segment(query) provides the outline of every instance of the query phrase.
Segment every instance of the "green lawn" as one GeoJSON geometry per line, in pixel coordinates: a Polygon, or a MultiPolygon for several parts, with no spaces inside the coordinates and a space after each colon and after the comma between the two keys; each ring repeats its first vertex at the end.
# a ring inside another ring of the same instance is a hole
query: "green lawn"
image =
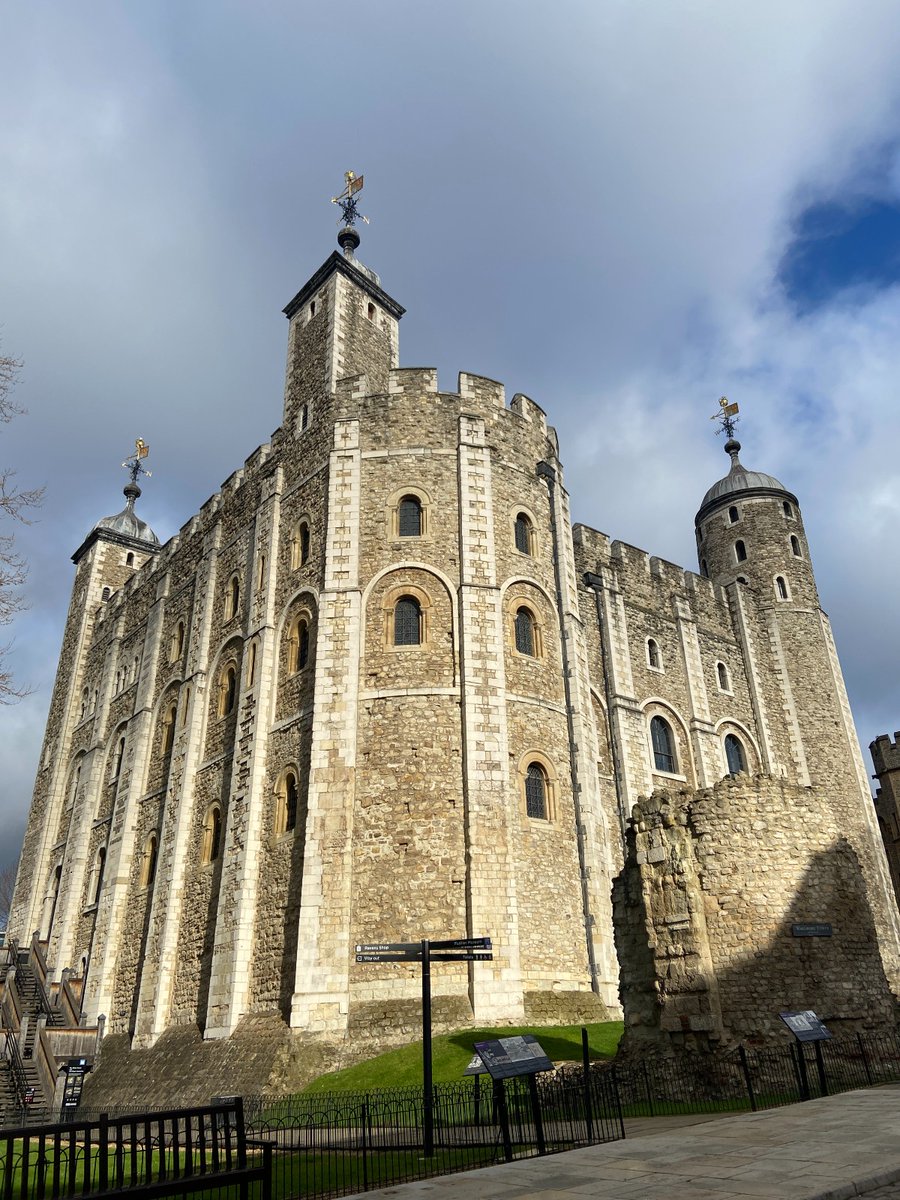
{"type": "MultiPolygon", "coordinates": [[[[471,1029],[432,1038],[434,1082],[447,1082],[459,1080],[474,1053],[475,1042],[528,1033],[535,1035],[548,1056],[554,1062],[581,1061],[581,1025],[538,1027],[532,1026],[471,1029]]],[[[320,1076],[305,1089],[305,1094],[338,1091],[364,1092],[377,1088],[422,1085],[422,1049],[420,1041],[379,1055],[349,1068],[320,1076]]],[[[596,1059],[614,1056],[623,1031],[623,1022],[614,1021],[587,1024],[590,1056],[596,1059]]]]}

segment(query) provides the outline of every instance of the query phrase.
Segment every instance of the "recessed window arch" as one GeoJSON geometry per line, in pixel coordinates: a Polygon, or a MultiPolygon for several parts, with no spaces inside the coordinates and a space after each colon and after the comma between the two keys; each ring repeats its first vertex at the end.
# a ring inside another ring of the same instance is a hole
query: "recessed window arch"
{"type": "Polygon", "coordinates": [[[237,670],[234,662],[229,662],[223,667],[220,677],[218,693],[218,717],[225,717],[231,713],[235,704],[237,685],[237,670]]]}
{"type": "Polygon", "coordinates": [[[165,755],[171,753],[174,743],[177,715],[177,702],[173,700],[167,706],[163,720],[162,727],[161,752],[165,755]]]}
{"type": "Polygon", "coordinates": [[[783,512],[785,517],[790,518],[794,518],[794,513],[793,506],[787,501],[783,501],[783,512]]]}
{"type": "Polygon", "coordinates": [[[399,597],[394,605],[393,618],[393,642],[395,646],[411,646],[423,644],[423,616],[421,602],[413,595],[406,594],[399,597]]]}
{"type": "Polygon", "coordinates": [[[308,665],[310,649],[310,620],[307,614],[302,614],[293,623],[289,637],[288,660],[288,673],[295,674],[303,669],[308,665]]]}
{"type": "Polygon", "coordinates": [[[124,735],[119,737],[116,746],[113,763],[112,779],[118,779],[121,773],[124,759],[126,740],[124,735]]]}
{"type": "Polygon", "coordinates": [[[648,638],[646,643],[647,649],[647,659],[648,665],[651,669],[661,671],[663,670],[662,659],[658,643],[654,638],[648,638]]]}
{"type": "Polygon", "coordinates": [[[374,303],[370,302],[367,305],[367,317],[370,321],[374,321],[376,314],[376,308],[374,303]]]}
{"type": "Polygon", "coordinates": [[[530,818],[540,820],[549,820],[549,789],[547,773],[542,765],[538,762],[532,762],[527,765],[525,776],[525,799],[526,815],[530,818]]]}
{"type": "Polygon", "coordinates": [[[225,619],[230,620],[236,617],[238,613],[240,605],[240,582],[238,574],[234,573],[230,578],[226,586],[225,599],[225,619]]]}
{"type": "Polygon", "coordinates": [[[101,598],[104,602],[108,601],[111,595],[111,588],[107,586],[102,589],[102,593],[101,598]]]}
{"type": "Polygon", "coordinates": [[[520,511],[515,515],[514,528],[514,541],[516,550],[526,555],[533,556],[535,552],[535,537],[534,524],[527,513],[520,511]]]}
{"type": "Polygon", "coordinates": [[[258,659],[259,643],[255,638],[251,643],[248,651],[247,662],[247,686],[251,687],[255,685],[258,659]]]}
{"type": "Polygon", "coordinates": [[[304,430],[308,427],[309,421],[309,407],[308,403],[302,403],[299,414],[299,421],[300,431],[304,430]]]}
{"type": "Polygon", "coordinates": [[[652,750],[655,770],[671,773],[676,773],[678,768],[674,734],[670,725],[663,717],[656,715],[651,718],[650,727],[652,750]]]}
{"type": "Polygon", "coordinates": [[[700,566],[700,572],[703,577],[708,578],[708,568],[706,559],[701,559],[700,566]]]}
{"type": "Polygon", "coordinates": [[[514,639],[516,651],[522,655],[535,658],[540,656],[540,639],[537,621],[531,609],[524,605],[520,605],[516,610],[514,620],[514,639]]]}
{"type": "Polygon", "coordinates": [[[785,578],[779,575],[775,577],[775,585],[776,595],[779,600],[789,600],[789,590],[785,578]]]}
{"type": "Polygon", "coordinates": [[[144,844],[141,867],[141,887],[148,888],[154,883],[158,857],[158,836],[155,830],[150,832],[144,844]]]}
{"type": "Polygon", "coordinates": [[[126,566],[134,566],[134,552],[128,552],[126,556],[126,566]]]}
{"type": "Polygon", "coordinates": [[[292,569],[298,569],[306,564],[310,558],[311,540],[311,530],[309,520],[303,517],[294,528],[291,543],[291,563],[292,569]]]}
{"type": "Polygon", "coordinates": [[[747,771],[747,756],[742,742],[734,733],[728,733],[724,740],[724,747],[728,774],[738,774],[747,771]]]}
{"type": "Polygon", "coordinates": [[[89,688],[85,687],[82,691],[80,709],[80,719],[84,719],[88,712],[90,697],[90,693],[89,688]]]}
{"type": "Polygon", "coordinates": [[[731,693],[731,683],[728,668],[724,662],[719,661],[716,665],[717,679],[719,691],[731,693]]]}
{"type": "Polygon", "coordinates": [[[802,558],[802,552],[799,538],[794,533],[790,537],[791,550],[794,556],[798,558],[802,558]]]}
{"type": "Polygon", "coordinates": [[[106,858],[106,850],[104,846],[98,849],[95,861],[92,884],[91,904],[98,904],[102,889],[106,858]]]}
{"type": "Polygon", "coordinates": [[[184,689],[181,707],[181,726],[186,727],[190,709],[191,693],[191,686],[187,685],[184,689]]]}
{"type": "Polygon", "coordinates": [[[185,640],[185,624],[183,620],[179,620],[176,625],[171,637],[170,642],[169,658],[170,662],[174,662],[180,659],[183,653],[185,640]]]}
{"type": "Polygon", "coordinates": [[[420,499],[412,494],[407,494],[400,499],[398,506],[398,520],[397,531],[399,537],[418,537],[422,535],[423,529],[423,509],[420,499]]]}
{"type": "Polygon", "coordinates": [[[734,544],[734,549],[736,560],[740,562],[746,561],[748,556],[746,546],[744,541],[739,539],[734,544]]]}
{"type": "Polygon", "coordinates": [[[290,768],[285,771],[276,788],[276,801],[275,832],[277,836],[292,832],[296,829],[298,821],[299,803],[299,789],[298,774],[294,768],[290,768]]]}
{"type": "Polygon", "coordinates": [[[261,590],[265,587],[267,564],[267,556],[265,552],[260,552],[257,561],[257,579],[256,581],[257,591],[261,590]]]}
{"type": "Polygon", "coordinates": [[[728,510],[729,523],[737,523],[740,519],[740,513],[738,507],[735,505],[731,505],[728,510]]]}
{"type": "Polygon", "coordinates": [[[219,858],[221,850],[222,826],[222,813],[221,806],[215,801],[208,807],[204,819],[203,829],[202,860],[204,864],[212,863],[219,858]]]}

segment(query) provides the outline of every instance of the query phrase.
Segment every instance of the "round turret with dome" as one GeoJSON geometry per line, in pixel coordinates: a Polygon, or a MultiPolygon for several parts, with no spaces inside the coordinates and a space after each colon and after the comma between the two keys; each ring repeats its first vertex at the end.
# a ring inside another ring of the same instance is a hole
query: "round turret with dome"
{"type": "Polygon", "coordinates": [[[798,500],[775,476],[746,468],[740,460],[741,443],[734,437],[734,419],[723,420],[723,428],[729,435],[723,447],[731,460],[730,471],[707,490],[695,519],[698,554],[701,574],[721,585],[739,583],[754,587],[763,602],[770,600],[772,604],[798,603],[819,606],[798,500]]]}
{"type": "Polygon", "coordinates": [[[113,515],[105,517],[98,521],[94,527],[95,530],[116,534],[123,537],[148,543],[154,546],[159,546],[159,539],[151,527],[134,512],[135,501],[140,497],[142,491],[133,478],[123,489],[126,500],[125,508],[113,515]]]}

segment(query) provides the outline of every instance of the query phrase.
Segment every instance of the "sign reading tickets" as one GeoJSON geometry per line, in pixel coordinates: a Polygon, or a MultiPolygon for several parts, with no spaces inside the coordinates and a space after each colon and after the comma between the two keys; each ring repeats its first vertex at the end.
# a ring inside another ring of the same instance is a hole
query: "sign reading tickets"
{"type": "Polygon", "coordinates": [[[813,1042],[831,1039],[831,1034],[813,1011],[808,1010],[801,1012],[783,1012],[779,1015],[799,1042],[813,1042]]]}
{"type": "Polygon", "coordinates": [[[544,1052],[537,1039],[532,1035],[523,1035],[491,1041],[475,1043],[475,1049],[491,1077],[496,1080],[534,1074],[553,1069],[553,1064],[544,1052]]]}

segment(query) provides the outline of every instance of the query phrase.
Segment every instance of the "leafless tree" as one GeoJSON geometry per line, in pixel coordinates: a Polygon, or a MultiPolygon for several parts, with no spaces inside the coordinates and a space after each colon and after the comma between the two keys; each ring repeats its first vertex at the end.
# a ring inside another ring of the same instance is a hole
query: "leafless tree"
{"type": "Polygon", "coordinates": [[[0,932],[6,929],[12,902],[13,893],[16,877],[16,863],[11,863],[0,869],[0,932]]]}
{"type": "MultiPolygon", "coordinates": [[[[26,563],[16,551],[14,534],[3,531],[0,535],[0,625],[9,624],[26,605],[21,589],[27,574],[26,563]]],[[[17,486],[14,469],[0,467],[0,518],[28,524],[28,511],[41,503],[44,489],[21,489],[17,486]]],[[[14,401],[11,394],[22,366],[20,361],[10,356],[0,355],[0,422],[7,423],[25,410],[14,401]]],[[[28,689],[16,685],[4,659],[8,645],[0,647],[0,704],[12,703],[26,694],[28,689]]]]}

